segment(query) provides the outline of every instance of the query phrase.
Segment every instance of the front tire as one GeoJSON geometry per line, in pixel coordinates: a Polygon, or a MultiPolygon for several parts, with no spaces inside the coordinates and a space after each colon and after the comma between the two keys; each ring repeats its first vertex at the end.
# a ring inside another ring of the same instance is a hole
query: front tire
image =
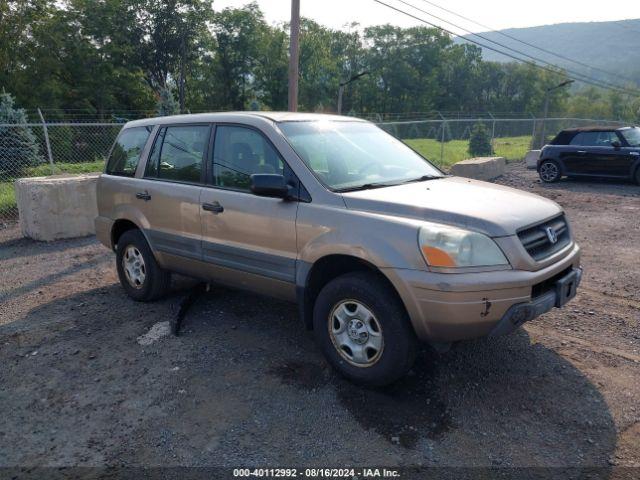
{"type": "Polygon", "coordinates": [[[143,234],[138,230],[127,230],[118,240],[116,252],[116,265],[120,283],[128,296],[137,301],[146,302],[158,299],[164,295],[170,286],[170,273],[162,269],[158,264],[143,234]]]}
{"type": "Polygon", "coordinates": [[[540,177],[543,182],[548,183],[553,183],[559,181],[561,177],[561,172],[560,167],[558,163],[552,160],[544,160],[540,165],[538,172],[540,177]]]}
{"type": "Polygon", "coordinates": [[[321,291],[316,300],[313,315],[314,331],[317,341],[329,363],[344,376],[355,383],[371,386],[384,386],[394,382],[406,374],[414,363],[417,346],[417,340],[403,305],[395,293],[387,283],[377,275],[369,272],[356,272],[341,276],[328,283],[321,291]]]}

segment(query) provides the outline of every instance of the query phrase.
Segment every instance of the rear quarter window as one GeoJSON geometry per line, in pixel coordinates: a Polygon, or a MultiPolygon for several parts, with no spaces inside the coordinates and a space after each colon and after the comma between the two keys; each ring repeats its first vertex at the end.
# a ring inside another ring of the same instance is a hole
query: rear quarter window
{"type": "Polygon", "coordinates": [[[562,131],[549,143],[552,145],[569,145],[575,135],[575,132],[566,131],[562,131]]]}
{"type": "Polygon", "coordinates": [[[136,127],[123,130],[116,140],[110,156],[107,163],[106,174],[132,177],[134,176],[143,150],[149,136],[153,128],[151,125],[144,127],[136,127]]]}

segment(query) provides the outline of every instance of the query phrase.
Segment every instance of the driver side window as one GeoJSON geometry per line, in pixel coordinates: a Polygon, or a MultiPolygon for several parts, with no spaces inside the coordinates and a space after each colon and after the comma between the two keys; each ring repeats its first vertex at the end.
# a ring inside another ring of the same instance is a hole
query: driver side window
{"type": "Polygon", "coordinates": [[[580,132],[573,138],[570,144],[577,146],[610,147],[613,142],[618,142],[620,141],[615,131],[591,131],[589,132],[580,132]]]}
{"type": "Polygon", "coordinates": [[[260,132],[244,127],[223,125],[216,128],[213,157],[213,177],[214,185],[221,187],[249,191],[250,185],[250,175],[260,173],[284,174],[284,164],[279,154],[260,132]]]}

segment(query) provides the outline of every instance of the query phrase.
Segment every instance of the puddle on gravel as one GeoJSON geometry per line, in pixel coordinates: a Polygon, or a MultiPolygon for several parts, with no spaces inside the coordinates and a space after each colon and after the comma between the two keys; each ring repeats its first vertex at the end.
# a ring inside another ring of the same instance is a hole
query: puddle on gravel
{"type": "Polygon", "coordinates": [[[339,401],[363,428],[374,431],[385,438],[391,443],[410,449],[414,448],[421,437],[434,438],[449,430],[452,425],[451,418],[445,404],[439,400],[433,391],[434,383],[430,378],[432,374],[422,362],[418,362],[410,374],[395,384],[384,388],[366,388],[350,383],[328,369],[314,363],[290,361],[271,368],[269,373],[279,378],[282,383],[307,390],[329,386],[335,389],[339,401]]]}
{"type": "Polygon", "coordinates": [[[275,366],[269,369],[268,373],[279,378],[282,383],[304,389],[310,391],[321,387],[329,383],[329,375],[326,370],[322,366],[308,362],[302,362],[290,361],[283,364],[275,366]]]}

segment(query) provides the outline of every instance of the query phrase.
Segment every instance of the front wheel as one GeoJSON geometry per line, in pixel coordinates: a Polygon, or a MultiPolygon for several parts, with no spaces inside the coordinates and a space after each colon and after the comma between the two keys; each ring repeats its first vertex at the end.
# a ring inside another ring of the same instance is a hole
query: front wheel
{"type": "Polygon", "coordinates": [[[373,386],[383,386],[394,382],[404,375],[413,365],[416,353],[417,341],[406,312],[400,300],[387,284],[376,274],[365,272],[358,272],[341,276],[328,283],[322,290],[315,302],[313,319],[316,338],[327,360],[340,373],[356,383],[373,386]]]}
{"type": "Polygon", "coordinates": [[[540,164],[539,171],[539,175],[542,181],[546,183],[552,183],[556,182],[561,179],[561,175],[560,168],[557,162],[550,160],[545,160],[540,164]]]}
{"type": "Polygon", "coordinates": [[[137,301],[151,301],[162,297],[168,289],[170,282],[170,273],[162,269],[158,264],[143,234],[138,230],[127,230],[117,241],[116,260],[117,270],[120,282],[128,296],[137,301]]]}

